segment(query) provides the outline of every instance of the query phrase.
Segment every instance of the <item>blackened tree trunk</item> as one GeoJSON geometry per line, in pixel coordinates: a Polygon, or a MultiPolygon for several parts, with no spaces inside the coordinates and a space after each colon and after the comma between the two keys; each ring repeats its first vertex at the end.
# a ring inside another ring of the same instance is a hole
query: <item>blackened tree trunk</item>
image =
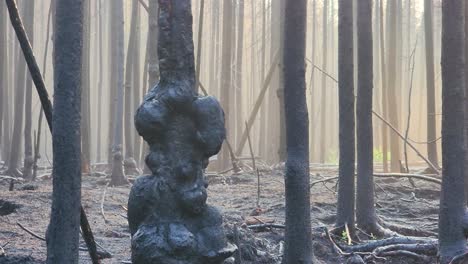
{"type": "Polygon", "coordinates": [[[309,130],[305,83],[305,53],[306,31],[307,0],[286,0],[285,11],[284,42],[284,101],[286,128],[287,154],[285,182],[286,194],[286,217],[285,250],[283,260],[283,264],[312,263],[312,248],[310,214],[309,166],[309,130]]]}
{"type": "Polygon", "coordinates": [[[124,19],[123,0],[114,0],[111,4],[111,27],[114,35],[113,39],[115,42],[111,62],[115,79],[113,83],[115,91],[115,99],[116,105],[113,113],[114,124],[113,131],[112,158],[111,186],[115,186],[127,184],[127,180],[123,168],[123,156],[122,151],[123,135],[123,120],[124,98],[124,19]]]}
{"type": "Polygon", "coordinates": [[[463,222],[465,210],[464,177],[465,156],[464,139],[464,108],[465,72],[465,50],[464,43],[465,39],[464,26],[464,1],[462,0],[442,1],[442,55],[441,59],[442,73],[442,161],[443,165],[439,220],[439,248],[440,264],[448,264],[454,256],[464,253],[466,248],[466,240],[463,230],[463,222]]]}
{"type": "MultiPolygon", "coordinates": [[[[231,55],[232,45],[232,24],[233,6],[232,0],[223,0],[223,22],[222,45],[221,72],[221,95],[220,93],[221,104],[224,110],[225,114],[226,124],[225,122],[227,134],[226,138],[229,139],[233,137],[232,132],[234,128],[230,125],[232,124],[231,117],[232,119],[229,102],[230,102],[232,71],[232,59],[231,55]]],[[[220,168],[224,168],[228,166],[230,158],[228,149],[225,143],[219,156],[219,164],[220,168]]]]}
{"type": "Polygon", "coordinates": [[[426,66],[427,104],[427,138],[428,146],[427,144],[428,157],[429,161],[437,167],[438,167],[437,143],[436,138],[436,120],[435,97],[435,84],[434,61],[434,50],[433,29],[434,31],[433,22],[433,0],[424,0],[424,19],[425,37],[425,41],[426,49],[425,47],[426,57],[426,66]]]}
{"type": "Polygon", "coordinates": [[[79,238],[80,222],[81,177],[80,114],[82,42],[82,35],[83,31],[82,24],[83,0],[56,0],[56,23],[54,40],[54,67],[55,75],[53,123],[53,187],[51,218],[47,235],[47,263],[78,263],[79,238]]]}
{"type": "Polygon", "coordinates": [[[378,233],[376,213],[374,203],[373,163],[373,139],[372,116],[373,75],[373,62],[372,19],[372,4],[371,0],[360,0],[357,4],[358,60],[358,74],[357,107],[356,111],[357,121],[357,187],[356,216],[357,224],[365,230],[374,234],[378,233]]]}
{"type": "MultiPolygon", "coordinates": [[[[26,76],[25,99],[25,113],[24,146],[24,163],[23,176],[25,179],[32,180],[34,157],[33,159],[32,134],[32,79],[29,73],[26,76]]],[[[28,35],[31,45],[33,45],[34,39],[34,1],[24,1],[25,7],[25,16],[24,23],[25,29],[28,35]]]]}
{"type": "Polygon", "coordinates": [[[354,52],[353,41],[353,2],[348,0],[340,0],[339,5],[339,31],[338,35],[339,55],[339,126],[339,183],[336,226],[339,228],[343,227],[347,224],[350,228],[354,228],[355,180],[354,182],[355,164],[355,120],[354,85],[354,60],[353,56],[354,52]]]}
{"type": "MultiPolygon", "coordinates": [[[[468,17],[468,4],[465,4],[465,145],[467,151],[468,149],[468,76],[468,42],[468,23],[466,23],[466,21],[468,17]]],[[[465,195],[466,203],[468,206],[468,164],[468,156],[465,152],[465,167],[465,180],[465,195]]]]}

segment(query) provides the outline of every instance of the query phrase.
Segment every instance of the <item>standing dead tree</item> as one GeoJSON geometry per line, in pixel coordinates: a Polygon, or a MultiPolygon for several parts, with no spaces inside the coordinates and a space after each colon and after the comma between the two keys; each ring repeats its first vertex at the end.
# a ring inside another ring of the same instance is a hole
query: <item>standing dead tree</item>
{"type": "MultiPolygon", "coordinates": [[[[32,78],[39,96],[50,131],[52,132],[52,106],[45,84],[34,56],[33,51],[22,23],[15,0],[6,0],[11,22],[16,34],[21,47],[32,78]]],[[[83,234],[83,237],[87,245],[94,264],[100,263],[97,254],[96,244],[93,235],[83,207],[81,205],[80,212],[80,223],[83,234]]]]}

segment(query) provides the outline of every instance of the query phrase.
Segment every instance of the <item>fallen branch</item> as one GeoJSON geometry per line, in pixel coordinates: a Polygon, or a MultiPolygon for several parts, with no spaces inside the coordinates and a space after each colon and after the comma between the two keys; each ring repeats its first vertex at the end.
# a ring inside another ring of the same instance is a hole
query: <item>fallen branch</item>
{"type": "Polygon", "coordinates": [[[259,230],[269,228],[285,229],[285,225],[269,223],[264,223],[266,224],[262,224],[248,225],[247,228],[254,230],[259,230]]]}
{"type": "MultiPolygon", "coordinates": [[[[442,181],[436,178],[424,175],[416,174],[396,173],[373,173],[374,177],[381,178],[406,178],[410,179],[411,178],[418,179],[438,184],[441,185],[442,181]]],[[[310,182],[310,187],[312,187],[317,184],[337,180],[340,178],[336,176],[333,177],[331,177],[315,181],[314,180],[311,184],[310,182]]]]}
{"type": "Polygon", "coordinates": [[[349,246],[345,245],[342,245],[341,248],[344,252],[352,253],[357,252],[372,252],[378,248],[398,244],[429,244],[437,246],[437,240],[435,239],[424,238],[412,237],[391,237],[386,239],[378,240],[366,241],[361,244],[349,246]]]}
{"type": "Polygon", "coordinates": [[[25,179],[19,178],[8,176],[0,176],[0,180],[10,180],[19,182],[23,182],[24,180],[25,179]]]}
{"type": "Polygon", "coordinates": [[[108,187],[109,183],[107,183],[103,191],[100,207],[101,214],[103,218],[105,223],[108,223],[108,221],[106,217],[105,218],[104,209],[104,205],[106,192],[108,187]]]}
{"type": "Polygon", "coordinates": [[[26,232],[36,238],[43,241],[45,241],[47,240],[43,237],[39,235],[38,235],[32,231],[25,227],[19,222],[16,222],[17,225],[26,232]]]}

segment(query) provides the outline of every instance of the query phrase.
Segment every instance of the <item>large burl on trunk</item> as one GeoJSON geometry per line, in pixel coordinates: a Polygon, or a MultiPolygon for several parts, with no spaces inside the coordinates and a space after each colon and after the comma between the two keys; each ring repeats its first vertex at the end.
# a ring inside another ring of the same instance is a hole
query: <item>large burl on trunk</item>
{"type": "Polygon", "coordinates": [[[153,174],[139,177],[132,188],[128,203],[128,219],[132,237],[132,262],[136,264],[149,263],[172,264],[198,264],[221,263],[237,249],[227,242],[222,225],[222,216],[217,209],[206,204],[207,194],[207,183],[204,178],[204,170],[208,164],[208,158],[218,153],[225,138],[224,113],[217,100],[212,96],[199,97],[194,90],[195,80],[193,50],[191,5],[190,0],[160,0],[160,37],[158,47],[160,59],[161,80],[158,85],[149,91],[135,116],[135,124],[138,132],[150,146],[150,153],[146,158],[146,163],[153,174]]]}

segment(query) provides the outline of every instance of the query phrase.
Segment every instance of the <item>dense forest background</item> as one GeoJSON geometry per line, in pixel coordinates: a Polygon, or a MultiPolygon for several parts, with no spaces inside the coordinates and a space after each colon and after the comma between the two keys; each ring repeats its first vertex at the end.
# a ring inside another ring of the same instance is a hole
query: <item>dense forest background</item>
{"type": "MultiPolygon", "coordinates": [[[[261,0],[257,1],[201,1],[193,1],[194,40],[200,87],[220,99],[227,116],[228,139],[234,153],[241,158],[250,156],[246,141],[245,129],[247,121],[255,155],[268,164],[284,161],[284,118],[281,99],[282,58],[281,35],[284,19],[282,1],[261,0]]],[[[157,34],[157,28],[152,27],[157,21],[148,19],[148,12],[157,12],[154,1],[85,1],[85,19],[83,76],[82,131],[83,157],[92,163],[108,162],[115,128],[115,114],[118,108],[117,91],[110,81],[119,75],[124,83],[124,108],[117,120],[123,120],[123,152],[125,158],[134,158],[142,167],[146,147],[133,128],[133,114],[148,89],[154,86],[158,78],[157,57],[148,40],[148,34],[157,34]],[[111,15],[117,4],[122,4],[123,17],[111,15]],[[123,27],[124,43],[119,43],[118,31],[123,27]],[[122,69],[116,68],[116,56],[119,56],[122,69]]],[[[441,1],[405,0],[390,1],[376,0],[373,6],[374,70],[374,111],[385,119],[434,164],[438,164],[440,145],[441,98],[440,51],[441,25],[441,1]],[[425,13],[424,2],[429,3],[430,10],[425,13]]],[[[338,164],[338,90],[337,79],[338,1],[330,0],[308,0],[306,63],[306,79],[310,124],[310,162],[338,164]]],[[[7,64],[1,69],[7,76],[3,79],[4,95],[2,99],[1,160],[8,160],[15,150],[21,156],[31,152],[35,134],[41,134],[40,164],[48,164],[52,155],[50,135],[46,125],[38,126],[40,106],[36,93],[31,93],[32,86],[13,30],[2,16],[1,25],[6,32],[2,43],[7,64]],[[20,109],[24,104],[21,100],[32,101],[32,108],[20,109]],[[23,113],[25,117],[15,126],[14,118],[23,113]]],[[[18,3],[39,64],[42,68],[47,87],[53,87],[52,59],[53,19],[51,1],[35,1],[23,0],[18,3]]],[[[398,171],[405,164],[405,151],[411,164],[422,161],[409,147],[406,152],[403,142],[390,127],[374,114],[374,161],[381,165],[383,160],[389,161],[389,170],[398,171]]],[[[229,151],[225,150],[218,158],[222,165],[210,167],[219,170],[228,168],[229,151]]]]}

